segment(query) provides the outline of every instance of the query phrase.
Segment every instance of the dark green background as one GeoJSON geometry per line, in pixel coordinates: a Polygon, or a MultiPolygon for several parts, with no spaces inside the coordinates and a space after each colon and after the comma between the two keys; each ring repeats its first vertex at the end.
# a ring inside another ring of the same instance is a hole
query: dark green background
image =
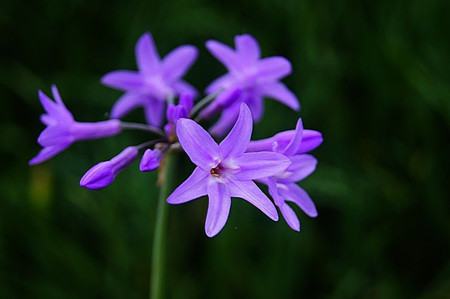
{"type": "MultiPolygon", "coordinates": [[[[204,42],[212,37],[230,44],[235,34],[250,33],[260,41],[264,55],[284,55],[292,61],[294,73],[284,81],[300,98],[305,126],[323,131],[326,142],[315,153],[320,162],[317,172],[302,184],[314,199],[319,211],[318,219],[309,219],[300,212],[302,233],[292,232],[283,221],[273,223],[248,204],[235,199],[229,220],[223,232],[214,239],[207,239],[203,229],[207,201],[203,199],[186,205],[170,207],[167,258],[167,298],[416,298],[431,299],[450,298],[450,205],[449,186],[450,62],[449,1],[292,1],[125,1],[5,1],[0,2],[0,163],[0,298],[147,298],[150,248],[157,196],[154,174],[140,174],[136,163],[124,172],[110,188],[95,193],[78,187],[79,178],[93,164],[111,157],[125,146],[142,142],[146,135],[127,133],[117,138],[75,145],[52,161],[30,169],[26,163],[39,149],[35,140],[43,127],[38,120],[42,111],[36,95],[38,87],[48,92],[52,83],[58,84],[63,97],[77,119],[84,121],[103,120],[120,93],[101,86],[98,79],[109,70],[135,67],[133,50],[135,41],[145,31],[152,32],[162,55],[183,42],[199,46],[201,56],[188,75],[188,80],[202,89],[225,69],[205,51],[204,42]]],[[[267,101],[265,119],[255,127],[255,137],[262,137],[294,127],[298,115],[278,103],[267,101]]],[[[193,166],[185,162],[179,169],[179,182],[187,175],[193,166]]],[[[142,119],[141,112],[135,112],[129,119],[142,119]]]]}

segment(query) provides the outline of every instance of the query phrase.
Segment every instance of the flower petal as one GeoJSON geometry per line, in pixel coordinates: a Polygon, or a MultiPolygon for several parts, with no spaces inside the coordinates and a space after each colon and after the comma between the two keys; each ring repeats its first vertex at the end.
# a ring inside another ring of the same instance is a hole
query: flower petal
{"type": "Polygon", "coordinates": [[[180,46],[169,53],[164,59],[162,63],[164,77],[169,81],[173,81],[178,79],[184,75],[195,60],[198,52],[196,48],[192,46],[180,46]]]}
{"type": "Polygon", "coordinates": [[[144,85],[143,79],[139,73],[132,71],[126,71],[123,70],[119,71],[115,71],[108,73],[102,77],[101,81],[104,85],[121,90],[132,90],[141,89],[144,85]]]}
{"type": "Polygon", "coordinates": [[[229,193],[225,184],[213,181],[208,184],[207,188],[209,201],[207,215],[205,225],[205,231],[208,237],[212,237],[218,234],[222,229],[227,221],[230,210],[231,204],[231,198],[229,193]]]}
{"type": "Polygon", "coordinates": [[[252,113],[253,119],[255,123],[259,121],[262,117],[264,113],[264,105],[262,97],[258,95],[254,95],[251,99],[246,100],[246,102],[248,105],[252,113]]]}
{"type": "Polygon", "coordinates": [[[276,82],[274,83],[267,84],[263,86],[263,94],[266,96],[274,99],[296,111],[300,110],[300,105],[298,99],[284,84],[276,82]]]}
{"type": "Polygon", "coordinates": [[[259,209],[270,218],[275,221],[279,220],[278,219],[278,214],[275,207],[268,197],[263,193],[253,181],[230,180],[228,185],[230,194],[233,197],[238,197],[243,199],[247,201],[259,209]]]}
{"type": "Polygon", "coordinates": [[[67,109],[61,99],[61,98],[57,92],[57,102],[52,101],[46,94],[39,90],[38,92],[38,96],[41,103],[48,115],[48,117],[44,117],[46,120],[46,122],[53,122],[49,119],[53,119],[59,122],[64,122],[73,121],[73,116],[67,109]]]}
{"type": "Polygon", "coordinates": [[[314,203],[306,191],[304,190],[296,184],[292,183],[287,185],[287,190],[280,188],[279,191],[281,196],[285,197],[286,200],[294,203],[300,207],[308,216],[312,217],[316,217],[318,214],[314,203]]]}
{"type": "Polygon", "coordinates": [[[221,89],[226,89],[230,86],[232,79],[231,75],[227,74],[216,79],[206,88],[206,92],[207,94],[211,94],[217,92],[221,89]]]}
{"type": "Polygon", "coordinates": [[[158,70],[160,63],[160,59],[152,36],[150,33],[146,33],[141,36],[136,44],[135,51],[136,59],[139,70],[146,74],[151,74],[158,70]]]}
{"type": "Polygon", "coordinates": [[[113,105],[111,113],[111,118],[121,118],[132,110],[133,110],[138,107],[143,106],[146,100],[146,97],[142,95],[128,92],[129,93],[126,93],[118,99],[114,105],[113,105]]]}
{"type": "MultiPolygon", "coordinates": [[[[277,142],[280,149],[284,149],[296,134],[296,130],[290,130],[281,132],[269,138],[259,140],[251,141],[247,149],[248,152],[264,151],[268,151],[272,150],[274,142],[277,142]]],[[[303,134],[302,141],[298,150],[296,154],[305,153],[310,151],[316,148],[321,144],[323,140],[322,135],[320,132],[313,130],[309,130],[305,129],[307,130],[303,130],[303,134]]]]}
{"type": "Polygon", "coordinates": [[[164,116],[164,114],[165,102],[155,98],[151,97],[149,97],[147,101],[144,102],[144,110],[147,122],[152,125],[157,127],[161,126],[164,116]]]}
{"type": "Polygon", "coordinates": [[[260,60],[258,66],[258,74],[260,79],[264,81],[269,81],[278,80],[290,74],[292,69],[291,64],[286,58],[282,57],[278,57],[271,57],[265,58],[260,60]]]}
{"type": "Polygon", "coordinates": [[[248,144],[251,138],[253,121],[252,120],[252,116],[250,110],[246,104],[241,104],[238,118],[236,122],[230,132],[225,138],[219,145],[223,160],[229,157],[238,156],[245,152],[248,144]]]}
{"type": "Polygon", "coordinates": [[[48,127],[42,131],[38,138],[38,142],[42,147],[53,146],[59,144],[66,144],[74,142],[74,137],[69,131],[69,127],[62,125],[55,125],[48,127]]]}
{"type": "Polygon", "coordinates": [[[181,145],[193,163],[205,170],[210,171],[211,167],[215,165],[219,157],[219,147],[210,135],[199,125],[195,122],[189,119],[182,118],[177,121],[176,130],[178,139],[181,145]]]}
{"type": "Polygon", "coordinates": [[[235,71],[239,69],[241,64],[240,63],[239,58],[236,54],[231,48],[226,45],[216,41],[212,40],[208,41],[207,40],[206,46],[210,53],[214,56],[225,65],[227,69],[231,71],[235,71]]]}
{"type": "Polygon", "coordinates": [[[236,104],[225,110],[224,109],[220,117],[216,123],[211,127],[209,131],[214,135],[217,136],[222,136],[230,130],[230,129],[236,121],[237,118],[239,113],[239,105],[236,104]]]}
{"type": "Polygon", "coordinates": [[[283,150],[282,153],[288,156],[294,155],[298,150],[302,141],[303,131],[303,126],[302,121],[300,118],[297,122],[297,123],[294,136],[292,138],[288,144],[283,150]]]}
{"type": "Polygon", "coordinates": [[[181,204],[198,198],[207,194],[207,188],[206,186],[209,173],[205,171],[198,167],[196,167],[190,176],[179,186],[171,193],[167,199],[168,204],[181,204]]]}
{"type": "Polygon", "coordinates": [[[53,146],[45,147],[34,157],[29,161],[29,165],[34,165],[42,163],[50,159],[66,149],[71,145],[69,144],[60,144],[53,146]]]}
{"type": "Polygon", "coordinates": [[[291,164],[286,171],[290,174],[286,179],[291,182],[296,182],[302,180],[308,176],[315,171],[317,163],[317,159],[311,155],[305,154],[301,154],[290,157],[291,164]]]}
{"type": "Polygon", "coordinates": [[[186,82],[182,80],[178,80],[177,82],[173,83],[173,87],[175,90],[179,95],[184,94],[188,94],[193,97],[195,98],[197,95],[197,91],[193,86],[186,82]]]}
{"type": "MultiPolygon", "coordinates": [[[[200,112],[199,116],[202,118],[210,118],[216,113],[222,110],[235,106],[236,114],[237,114],[239,110],[239,106],[237,102],[240,98],[241,94],[241,90],[231,86],[231,87],[220,92],[211,104],[210,104],[200,112]]],[[[226,112],[224,110],[222,114],[226,112]]]]}
{"type": "Polygon", "coordinates": [[[235,37],[235,41],[236,49],[240,57],[249,62],[254,62],[258,60],[260,56],[260,49],[257,41],[251,35],[245,34],[243,35],[239,35],[235,37]]]}
{"type": "Polygon", "coordinates": [[[251,153],[244,153],[239,157],[234,159],[234,161],[239,167],[239,172],[235,174],[235,177],[241,180],[247,180],[258,179],[272,176],[281,173],[286,170],[289,166],[291,162],[287,157],[282,154],[277,153],[273,152],[253,152],[251,153]]]}
{"type": "Polygon", "coordinates": [[[296,231],[300,231],[300,222],[297,216],[291,207],[286,203],[283,203],[279,208],[286,222],[292,229],[296,231]]]}

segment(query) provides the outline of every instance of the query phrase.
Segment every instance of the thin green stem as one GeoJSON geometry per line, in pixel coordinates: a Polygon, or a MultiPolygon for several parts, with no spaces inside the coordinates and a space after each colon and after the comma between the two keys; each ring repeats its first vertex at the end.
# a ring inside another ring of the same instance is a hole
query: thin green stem
{"type": "Polygon", "coordinates": [[[166,235],[167,228],[168,206],[166,199],[171,191],[175,174],[177,153],[173,150],[169,150],[166,154],[164,159],[161,164],[158,180],[160,191],[156,214],[156,221],[154,229],[152,259],[150,278],[150,284],[149,299],[161,299],[163,295],[165,271],[166,235]]]}
{"type": "Polygon", "coordinates": [[[160,129],[156,127],[151,126],[146,124],[137,123],[127,122],[121,122],[121,125],[122,129],[126,129],[141,130],[151,132],[161,136],[164,136],[164,132],[160,129]]]}

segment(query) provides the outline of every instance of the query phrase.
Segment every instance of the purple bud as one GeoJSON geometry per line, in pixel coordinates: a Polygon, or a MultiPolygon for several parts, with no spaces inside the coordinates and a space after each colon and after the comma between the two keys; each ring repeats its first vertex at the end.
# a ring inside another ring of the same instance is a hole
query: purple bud
{"type": "Polygon", "coordinates": [[[144,154],[141,160],[140,165],[140,171],[143,172],[147,172],[152,171],[158,168],[160,164],[160,161],[162,157],[162,153],[161,151],[157,149],[153,150],[147,149],[144,154]]]}
{"type": "Polygon", "coordinates": [[[194,102],[194,98],[193,94],[189,93],[184,93],[180,95],[179,104],[185,108],[188,113],[192,110],[194,102]]]}
{"type": "Polygon", "coordinates": [[[133,162],[136,157],[138,153],[138,148],[131,146],[126,148],[120,153],[109,161],[105,161],[97,164],[88,170],[85,174],[80,181],[80,186],[93,190],[100,189],[104,188],[111,184],[115,179],[119,172],[133,162]]]}

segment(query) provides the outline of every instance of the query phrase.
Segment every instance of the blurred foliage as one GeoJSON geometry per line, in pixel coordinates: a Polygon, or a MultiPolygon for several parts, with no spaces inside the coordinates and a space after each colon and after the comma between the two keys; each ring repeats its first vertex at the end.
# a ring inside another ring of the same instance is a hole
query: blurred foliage
{"type": "MultiPolygon", "coordinates": [[[[207,200],[199,200],[187,205],[170,207],[170,224],[168,237],[167,298],[450,298],[450,198],[449,194],[450,112],[450,2],[442,0],[414,1],[315,1],[273,0],[211,1],[204,0],[150,1],[112,1],[58,0],[22,1],[3,0],[0,4],[0,130],[0,298],[146,298],[150,259],[149,255],[157,193],[154,174],[140,174],[136,164],[125,171],[110,188],[95,193],[78,187],[79,177],[94,163],[111,157],[126,145],[140,143],[146,136],[139,134],[125,134],[121,137],[75,145],[52,161],[29,169],[26,161],[39,150],[35,141],[42,127],[38,117],[42,111],[35,94],[38,88],[48,91],[51,83],[57,83],[68,106],[79,120],[100,120],[106,118],[111,105],[120,93],[101,86],[98,79],[109,70],[134,67],[133,44],[144,31],[152,31],[161,54],[184,42],[200,47],[201,55],[187,78],[201,89],[225,70],[207,52],[202,44],[211,37],[231,44],[234,35],[246,32],[253,34],[261,43],[264,55],[284,55],[292,61],[295,73],[284,81],[299,95],[302,105],[301,115],[307,128],[314,128],[324,132],[325,142],[315,153],[320,161],[318,171],[303,184],[318,205],[319,217],[312,220],[301,214],[302,233],[293,233],[282,220],[275,224],[244,202],[235,199],[229,221],[223,232],[214,239],[207,239],[202,231],[207,200]]],[[[266,101],[266,117],[255,129],[254,137],[263,137],[294,126],[298,115],[277,103],[266,101]]],[[[186,162],[180,169],[180,182],[193,167],[186,162]]],[[[143,118],[139,110],[132,117],[143,118]]]]}

